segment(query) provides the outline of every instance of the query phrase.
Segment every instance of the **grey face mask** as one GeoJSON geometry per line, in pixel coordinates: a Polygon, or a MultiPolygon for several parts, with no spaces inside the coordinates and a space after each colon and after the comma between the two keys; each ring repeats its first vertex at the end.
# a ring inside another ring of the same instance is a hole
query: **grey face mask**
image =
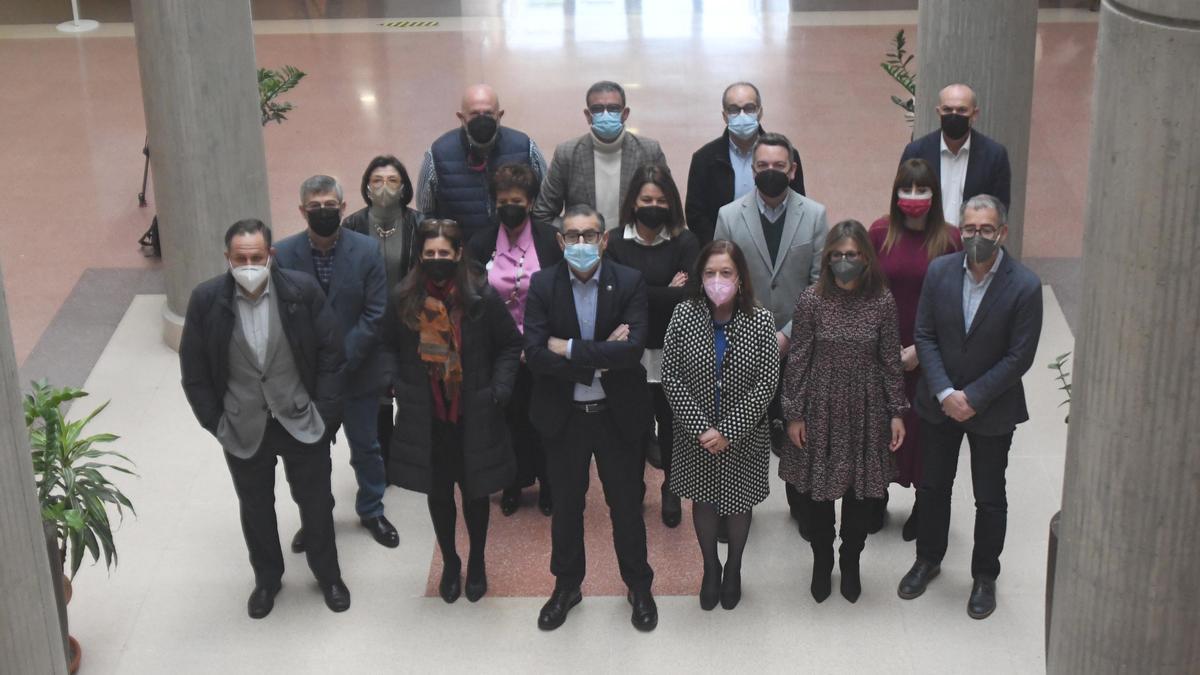
{"type": "Polygon", "coordinates": [[[836,279],[843,284],[847,284],[859,278],[865,268],[865,263],[860,260],[849,260],[844,259],[831,262],[831,269],[836,279]]]}
{"type": "Polygon", "coordinates": [[[978,234],[975,236],[963,239],[964,248],[968,258],[971,262],[980,263],[991,259],[996,252],[999,246],[998,241],[986,238],[978,234]]]}

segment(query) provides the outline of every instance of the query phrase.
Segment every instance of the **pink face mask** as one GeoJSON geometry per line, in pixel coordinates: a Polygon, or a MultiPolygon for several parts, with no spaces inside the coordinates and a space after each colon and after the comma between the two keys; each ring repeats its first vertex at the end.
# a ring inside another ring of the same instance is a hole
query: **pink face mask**
{"type": "Polygon", "coordinates": [[[726,304],[736,293],[737,289],[737,285],[735,281],[723,279],[718,277],[715,277],[704,280],[703,287],[710,301],[716,306],[721,306],[726,304]]]}

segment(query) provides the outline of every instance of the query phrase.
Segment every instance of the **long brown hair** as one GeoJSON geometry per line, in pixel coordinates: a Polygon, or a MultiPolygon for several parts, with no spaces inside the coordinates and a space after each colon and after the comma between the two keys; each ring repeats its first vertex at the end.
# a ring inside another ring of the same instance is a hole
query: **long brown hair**
{"type": "Polygon", "coordinates": [[[867,229],[857,220],[845,220],[836,224],[829,230],[824,245],[821,263],[821,269],[816,291],[820,296],[828,296],[838,289],[831,267],[830,259],[832,248],[846,238],[852,239],[858,248],[860,256],[866,266],[858,284],[853,293],[872,298],[878,296],[885,287],[885,277],[879,264],[877,255],[870,241],[867,229]]]}
{"type": "MultiPolygon", "coordinates": [[[[479,298],[480,277],[464,253],[464,240],[461,229],[456,221],[449,219],[426,219],[420,223],[416,236],[416,249],[419,255],[428,239],[446,238],[460,255],[454,281],[456,303],[460,305],[464,314],[468,314],[479,298]]],[[[403,324],[413,330],[419,330],[419,314],[427,297],[426,284],[427,278],[418,259],[394,291],[399,318],[403,324]]]]}
{"type": "Polygon", "coordinates": [[[709,259],[714,255],[725,254],[730,257],[737,271],[739,283],[736,299],[735,308],[747,314],[752,313],[754,308],[758,304],[755,299],[753,287],[746,259],[741,249],[734,242],[726,240],[715,240],[702,247],[693,269],[689,276],[684,295],[693,302],[707,304],[710,310],[714,309],[703,288],[703,271],[709,259]]]}
{"type": "Polygon", "coordinates": [[[670,221],[665,228],[671,236],[677,236],[685,227],[685,216],[679,191],[668,167],[663,164],[648,163],[638,167],[632,176],[626,193],[626,197],[619,211],[620,225],[636,223],[637,198],[644,186],[648,183],[656,185],[662,192],[667,201],[670,214],[670,221]]]}
{"type": "Polygon", "coordinates": [[[898,203],[898,189],[908,188],[914,185],[932,190],[931,208],[926,215],[925,238],[927,256],[930,260],[956,249],[948,231],[949,225],[945,222],[939,177],[927,161],[917,158],[904,161],[900,164],[893,184],[890,201],[888,230],[880,252],[887,254],[903,234],[906,216],[900,209],[898,203]]]}

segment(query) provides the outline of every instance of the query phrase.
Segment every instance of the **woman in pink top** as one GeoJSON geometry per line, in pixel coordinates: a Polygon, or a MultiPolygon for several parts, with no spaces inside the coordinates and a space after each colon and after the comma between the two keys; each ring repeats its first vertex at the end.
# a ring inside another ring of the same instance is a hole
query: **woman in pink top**
{"type": "MultiPolygon", "coordinates": [[[[523,332],[524,316],[529,280],[536,271],[555,264],[562,259],[562,251],[550,227],[530,222],[528,212],[540,188],[537,177],[529,166],[524,164],[507,164],[498,168],[492,176],[490,187],[495,202],[496,226],[473,235],[467,246],[469,256],[484,268],[489,283],[504,301],[519,330],[523,332]]],[[[518,465],[516,480],[501,495],[501,512],[508,517],[519,508],[522,489],[537,480],[540,486],[538,502],[541,512],[548,516],[552,514],[552,496],[545,477],[545,458],[540,437],[529,421],[528,407],[532,388],[532,377],[522,358],[507,412],[507,420],[518,465]]]]}
{"type": "MultiPolygon", "coordinates": [[[[871,227],[869,235],[897,306],[906,398],[913,401],[920,370],[913,336],[918,300],[927,269],[933,258],[962,249],[961,237],[957,228],[946,223],[943,215],[939,176],[924,159],[909,159],[900,164],[892,189],[889,214],[878,219],[871,227]]],[[[918,430],[920,426],[911,408],[903,417],[908,433],[895,456],[898,472],[896,482],[905,487],[918,487],[921,476],[921,453],[918,430]]],[[[902,537],[908,542],[916,538],[917,513],[915,507],[903,527],[902,537]]],[[[871,533],[881,529],[886,503],[885,497],[870,525],[871,533]]]]}

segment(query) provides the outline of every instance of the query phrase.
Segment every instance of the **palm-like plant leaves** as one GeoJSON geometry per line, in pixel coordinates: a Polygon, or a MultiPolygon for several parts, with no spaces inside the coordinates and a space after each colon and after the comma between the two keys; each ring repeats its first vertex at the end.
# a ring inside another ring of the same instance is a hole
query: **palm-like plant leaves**
{"type": "MultiPolygon", "coordinates": [[[[1059,407],[1070,405],[1072,398],[1072,387],[1070,378],[1071,373],[1066,370],[1066,364],[1072,352],[1066,352],[1056,357],[1047,367],[1056,371],[1056,379],[1060,382],[1059,390],[1065,393],[1066,399],[1060,403],[1059,407]]],[[[1069,412],[1063,422],[1069,423],[1069,412]]]]}
{"type": "Polygon", "coordinates": [[[898,83],[905,88],[910,95],[910,99],[904,100],[894,95],[890,97],[894,103],[909,112],[915,112],[914,100],[916,89],[916,74],[909,70],[909,66],[915,55],[908,54],[905,48],[906,42],[903,28],[897,32],[892,41],[892,51],[885,54],[888,59],[880,64],[882,69],[898,83]]]}
{"type": "Polygon", "coordinates": [[[263,127],[272,121],[279,123],[287,119],[286,113],[291,111],[294,107],[292,103],[274,101],[278,96],[294,88],[306,74],[293,66],[286,65],[278,70],[274,70],[263,68],[258,68],[258,83],[260,96],[261,122],[263,127]]]}
{"type": "Polygon", "coordinates": [[[80,420],[66,421],[61,409],[62,404],[87,395],[84,391],[72,388],[52,388],[43,381],[32,383],[33,391],[24,398],[25,421],[29,431],[38,496],[44,520],[53,523],[57,529],[61,555],[64,561],[70,556],[70,575],[74,576],[82,562],[85,552],[96,562],[103,556],[108,569],[117,563],[117,556],[108,509],[114,507],[123,521],[125,509],[136,514],[131,502],[107,477],[112,472],[136,475],[131,469],[116,462],[134,465],[124,454],[98,446],[118,440],[118,436],[108,433],[83,435],[88,424],[108,406],[107,402],[80,420]]]}

